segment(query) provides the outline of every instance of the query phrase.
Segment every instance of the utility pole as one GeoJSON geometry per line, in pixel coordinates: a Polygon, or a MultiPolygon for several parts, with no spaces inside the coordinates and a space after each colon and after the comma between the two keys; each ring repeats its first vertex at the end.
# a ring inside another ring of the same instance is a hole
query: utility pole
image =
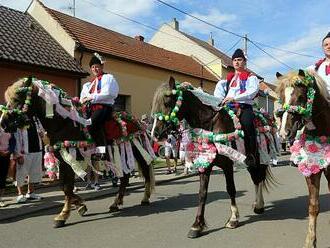
{"type": "Polygon", "coordinates": [[[246,33],[243,39],[244,45],[244,53],[247,59],[248,56],[248,52],[247,49],[248,49],[247,45],[248,41],[247,35],[246,33]]]}
{"type": "Polygon", "coordinates": [[[72,0],[72,5],[67,8],[68,9],[71,11],[72,11],[73,16],[75,17],[75,13],[76,7],[75,0],[72,0]]]}

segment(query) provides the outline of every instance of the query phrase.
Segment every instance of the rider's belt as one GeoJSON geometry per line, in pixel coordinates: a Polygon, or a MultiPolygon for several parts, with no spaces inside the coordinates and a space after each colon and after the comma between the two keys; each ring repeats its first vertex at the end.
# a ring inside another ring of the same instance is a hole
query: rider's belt
{"type": "Polygon", "coordinates": [[[233,102],[235,103],[229,103],[228,106],[232,109],[240,109],[238,108],[243,109],[252,109],[252,105],[243,103],[233,102]]]}

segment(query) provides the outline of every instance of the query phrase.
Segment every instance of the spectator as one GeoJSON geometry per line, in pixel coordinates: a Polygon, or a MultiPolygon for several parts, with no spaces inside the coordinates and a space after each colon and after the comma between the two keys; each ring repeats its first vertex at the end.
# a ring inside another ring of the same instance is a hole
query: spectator
{"type": "Polygon", "coordinates": [[[6,179],[9,167],[10,161],[10,156],[12,145],[10,145],[14,140],[11,135],[12,134],[6,133],[0,129],[0,208],[6,206],[2,198],[4,194],[6,182],[6,179]]]}
{"type": "Polygon", "coordinates": [[[41,182],[42,176],[42,143],[41,138],[42,132],[40,128],[40,124],[38,120],[34,118],[34,119],[30,121],[30,128],[18,130],[16,134],[16,138],[17,144],[16,148],[17,154],[23,158],[24,162],[22,163],[17,163],[16,168],[16,183],[18,194],[16,201],[18,203],[23,203],[29,200],[40,200],[43,198],[36,194],[35,191],[34,184],[41,182]],[[24,189],[23,187],[26,183],[26,177],[28,178],[27,183],[28,185],[26,194],[24,194],[24,189]]]}
{"type": "Polygon", "coordinates": [[[165,144],[165,157],[167,166],[167,170],[166,174],[176,173],[177,169],[177,149],[178,151],[177,138],[175,137],[175,133],[173,130],[168,136],[166,141],[165,144]],[[173,154],[174,164],[173,170],[171,170],[171,164],[170,159],[173,154]]]}

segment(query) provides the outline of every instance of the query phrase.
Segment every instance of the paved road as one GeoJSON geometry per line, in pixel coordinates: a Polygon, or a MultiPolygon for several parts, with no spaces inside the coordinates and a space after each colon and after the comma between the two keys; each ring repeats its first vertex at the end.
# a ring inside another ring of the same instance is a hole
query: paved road
{"type": "MultiPolygon", "coordinates": [[[[72,214],[67,226],[61,229],[52,229],[52,219],[58,208],[42,211],[32,215],[9,220],[0,225],[0,247],[12,248],[45,247],[53,248],[66,247],[92,248],[105,247],[128,248],[159,248],[163,247],[182,248],[208,247],[239,248],[245,247],[270,248],[302,247],[307,227],[307,191],[304,179],[293,167],[284,166],[273,168],[273,172],[280,184],[265,196],[266,202],[266,212],[262,215],[255,215],[252,211],[251,207],[254,189],[251,184],[247,173],[244,169],[236,172],[235,176],[237,187],[237,199],[241,217],[241,226],[235,230],[223,229],[224,224],[229,216],[229,201],[226,194],[223,174],[212,175],[206,212],[206,216],[209,228],[206,234],[200,238],[192,240],[185,237],[195,217],[198,186],[198,177],[187,178],[166,183],[158,186],[152,198],[152,204],[146,208],[138,205],[142,197],[142,189],[131,191],[125,199],[125,207],[121,212],[114,214],[107,213],[107,208],[114,197],[109,197],[88,201],[89,213],[86,217],[79,217],[76,212],[72,214]]],[[[330,246],[329,232],[330,228],[330,194],[328,194],[325,179],[323,179],[321,194],[321,211],[318,224],[318,247],[324,248],[330,246]]]]}

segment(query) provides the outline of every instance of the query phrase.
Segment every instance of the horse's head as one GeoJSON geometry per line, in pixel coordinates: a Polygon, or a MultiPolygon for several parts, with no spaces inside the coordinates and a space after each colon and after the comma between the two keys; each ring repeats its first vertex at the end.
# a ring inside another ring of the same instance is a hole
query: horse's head
{"type": "Polygon", "coordinates": [[[312,112],[312,108],[315,92],[315,77],[302,70],[297,71],[299,72],[291,72],[286,75],[283,75],[279,73],[276,74],[278,81],[278,86],[277,90],[279,94],[280,100],[282,104],[282,108],[278,112],[278,116],[281,118],[280,135],[283,139],[287,139],[291,141],[296,137],[297,131],[301,129],[305,124],[311,120],[312,112]]]}
{"type": "Polygon", "coordinates": [[[8,87],[5,93],[5,98],[8,106],[1,106],[0,110],[2,113],[0,122],[1,126],[5,131],[10,132],[15,132],[17,128],[22,128],[28,125],[29,119],[32,115],[29,113],[29,109],[33,109],[35,104],[32,95],[37,94],[33,84],[33,77],[29,77],[25,78],[19,80],[8,87]]]}
{"type": "Polygon", "coordinates": [[[152,110],[151,113],[154,118],[154,121],[152,130],[151,135],[159,139],[164,138],[172,130],[176,130],[179,123],[179,120],[177,115],[181,106],[182,102],[182,90],[179,89],[175,82],[175,79],[172,77],[170,77],[169,82],[165,83],[158,87],[154,95],[152,106],[152,110]]]}

